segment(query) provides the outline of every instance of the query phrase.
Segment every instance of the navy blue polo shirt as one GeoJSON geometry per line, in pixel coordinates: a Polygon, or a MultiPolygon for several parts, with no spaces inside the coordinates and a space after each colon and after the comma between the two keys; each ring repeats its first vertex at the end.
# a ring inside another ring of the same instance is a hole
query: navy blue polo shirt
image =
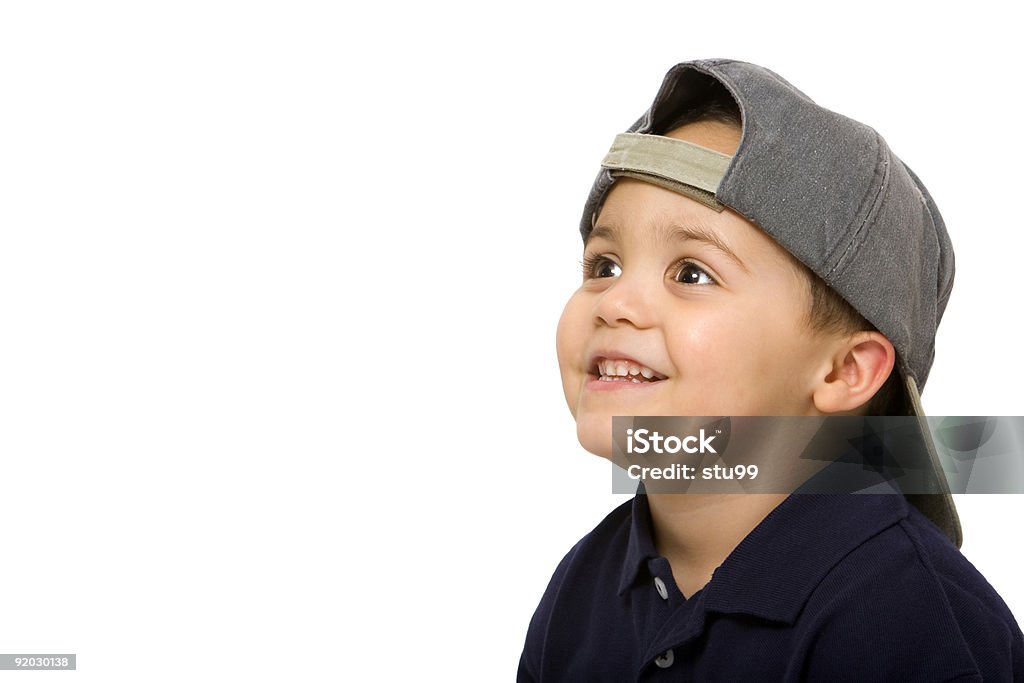
{"type": "Polygon", "coordinates": [[[641,494],[615,509],[562,559],[530,623],[517,679],[524,681],[1024,681],[1024,637],[1009,609],[991,586],[937,527],[898,494],[815,495],[791,494],[750,533],[714,572],[711,581],[687,600],[678,589],[667,560],[655,551],[647,496],[641,494]]]}

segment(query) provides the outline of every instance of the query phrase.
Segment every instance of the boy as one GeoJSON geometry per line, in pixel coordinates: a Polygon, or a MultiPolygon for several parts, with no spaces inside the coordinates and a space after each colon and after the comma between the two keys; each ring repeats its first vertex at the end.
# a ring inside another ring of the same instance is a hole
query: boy
{"type": "MultiPolygon", "coordinates": [[[[941,217],[925,188],[872,129],[819,107],[770,70],[733,60],[704,60],[677,65],[668,74],[650,110],[612,146],[585,207],[583,285],[570,299],[558,325],[557,345],[563,387],[584,448],[610,458],[612,415],[921,415],[918,393],[932,364],[935,331],[953,284],[953,253],[941,217]]],[[[1024,636],[999,596],[959,552],[960,526],[949,493],[905,498],[901,495],[647,494],[642,488],[633,500],[619,507],[569,552],[557,568],[530,625],[519,669],[520,681],[738,680],[1024,680],[1024,636]]]]}

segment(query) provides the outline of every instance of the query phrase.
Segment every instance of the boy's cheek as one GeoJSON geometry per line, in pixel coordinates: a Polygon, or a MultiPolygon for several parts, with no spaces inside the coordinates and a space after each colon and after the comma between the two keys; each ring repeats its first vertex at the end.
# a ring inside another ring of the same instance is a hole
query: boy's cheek
{"type": "Polygon", "coordinates": [[[575,296],[569,300],[560,318],[556,332],[556,350],[557,360],[567,402],[575,417],[575,404],[585,378],[584,359],[588,331],[584,326],[587,318],[579,300],[575,296]]]}

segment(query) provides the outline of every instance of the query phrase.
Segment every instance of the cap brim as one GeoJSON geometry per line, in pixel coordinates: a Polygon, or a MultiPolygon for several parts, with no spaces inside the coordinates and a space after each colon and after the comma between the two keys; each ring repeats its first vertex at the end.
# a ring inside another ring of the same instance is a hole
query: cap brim
{"type": "Polygon", "coordinates": [[[918,509],[942,531],[958,549],[963,541],[961,525],[952,495],[934,444],[921,402],[920,393],[913,377],[900,366],[899,371],[909,413],[918,417],[922,439],[930,461],[934,478],[933,493],[917,494],[905,494],[906,499],[918,509]]]}

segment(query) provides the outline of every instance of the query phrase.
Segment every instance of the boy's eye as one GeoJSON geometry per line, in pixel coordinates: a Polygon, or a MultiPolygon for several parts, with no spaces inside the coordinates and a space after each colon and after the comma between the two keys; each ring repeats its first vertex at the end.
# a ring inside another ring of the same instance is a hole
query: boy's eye
{"type": "Polygon", "coordinates": [[[680,264],[675,278],[677,282],[684,284],[699,285],[713,285],[717,282],[703,269],[691,262],[685,261],[680,264]]]}
{"type": "Polygon", "coordinates": [[[621,267],[613,261],[603,256],[586,256],[583,261],[583,275],[585,279],[594,278],[603,278],[616,277],[621,274],[621,267]]]}

